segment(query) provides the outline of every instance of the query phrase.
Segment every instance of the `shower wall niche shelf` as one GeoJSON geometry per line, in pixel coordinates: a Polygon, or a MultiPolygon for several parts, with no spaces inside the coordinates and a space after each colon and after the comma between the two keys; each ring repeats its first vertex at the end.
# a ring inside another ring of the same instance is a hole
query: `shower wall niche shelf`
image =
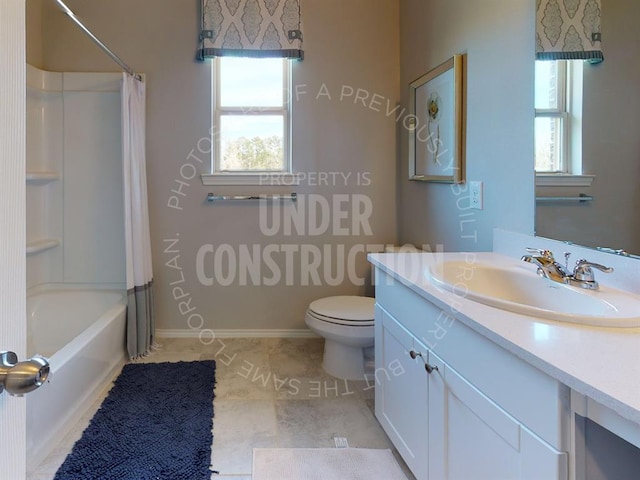
{"type": "Polygon", "coordinates": [[[55,181],[60,179],[60,175],[56,172],[44,171],[26,171],[26,180],[27,184],[44,184],[55,181]]]}
{"type": "Polygon", "coordinates": [[[36,254],[56,247],[60,245],[60,241],[58,239],[48,238],[44,238],[27,243],[26,248],[26,254],[29,255],[36,254]]]}

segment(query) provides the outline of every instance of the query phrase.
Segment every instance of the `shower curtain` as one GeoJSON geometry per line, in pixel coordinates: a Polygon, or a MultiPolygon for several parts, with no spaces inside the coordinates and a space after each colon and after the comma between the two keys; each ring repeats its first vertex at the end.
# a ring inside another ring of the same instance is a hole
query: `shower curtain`
{"type": "Polygon", "coordinates": [[[147,354],[154,347],[155,325],[153,295],[153,281],[147,193],[145,149],[145,84],[124,72],[122,90],[122,134],[124,182],[125,234],[126,260],[126,277],[128,301],[127,312],[127,328],[126,341],[130,358],[136,358],[147,354]]]}

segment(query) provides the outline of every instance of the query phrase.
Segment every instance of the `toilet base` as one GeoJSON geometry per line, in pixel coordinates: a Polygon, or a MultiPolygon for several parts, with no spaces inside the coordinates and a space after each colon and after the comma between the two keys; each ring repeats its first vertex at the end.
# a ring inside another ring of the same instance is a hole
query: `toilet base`
{"type": "Polygon", "coordinates": [[[325,339],[323,362],[323,369],[329,374],[335,377],[348,380],[365,380],[365,374],[363,348],[358,346],[351,346],[338,343],[329,339],[325,339]]]}

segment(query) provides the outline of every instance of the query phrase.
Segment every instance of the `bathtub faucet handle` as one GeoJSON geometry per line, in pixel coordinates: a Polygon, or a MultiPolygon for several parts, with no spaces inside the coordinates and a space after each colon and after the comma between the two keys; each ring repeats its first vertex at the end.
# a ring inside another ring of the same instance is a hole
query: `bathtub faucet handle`
{"type": "Polygon", "coordinates": [[[21,396],[36,389],[45,383],[50,373],[50,366],[48,360],[42,356],[38,355],[19,363],[16,353],[9,351],[0,351],[0,394],[5,390],[12,395],[21,396]]]}

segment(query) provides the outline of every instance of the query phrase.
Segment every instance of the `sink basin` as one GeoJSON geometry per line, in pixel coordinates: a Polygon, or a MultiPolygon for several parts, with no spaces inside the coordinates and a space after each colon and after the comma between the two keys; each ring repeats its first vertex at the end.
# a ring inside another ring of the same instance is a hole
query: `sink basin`
{"type": "Polygon", "coordinates": [[[640,297],[626,292],[601,286],[600,290],[592,291],[562,284],[540,277],[528,266],[504,257],[504,263],[471,262],[464,260],[443,260],[428,268],[425,273],[432,283],[465,298],[487,305],[514,312],[548,319],[590,325],[616,327],[640,327],[640,297]]]}

